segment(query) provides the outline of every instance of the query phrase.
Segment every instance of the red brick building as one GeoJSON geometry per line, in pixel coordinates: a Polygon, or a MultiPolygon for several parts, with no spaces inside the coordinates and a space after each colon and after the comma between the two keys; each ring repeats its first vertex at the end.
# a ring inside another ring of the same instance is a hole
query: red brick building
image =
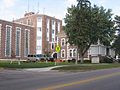
{"type": "Polygon", "coordinates": [[[28,12],[30,13],[26,13],[23,18],[17,19],[19,20],[15,20],[15,22],[21,24],[21,23],[26,25],[33,26],[35,27],[35,31],[34,31],[36,35],[35,34],[36,38],[36,41],[34,45],[36,46],[36,54],[44,54],[48,53],[53,54],[55,53],[55,48],[57,41],[57,35],[62,29],[62,21],[58,19],[54,18],[56,17],[52,17],[45,15],[36,13],[36,14],[33,12],[28,12]]]}
{"type": "Polygon", "coordinates": [[[17,58],[23,58],[23,59],[29,54],[45,54],[49,53],[50,55],[55,53],[55,49],[57,42],[57,35],[62,29],[62,21],[58,19],[54,18],[56,17],[52,17],[45,15],[36,13],[36,14],[33,12],[29,12],[24,15],[24,17],[17,20],[15,20],[12,22],[1,20],[0,21],[0,59],[17,58]]]}
{"type": "MultiPolygon", "coordinates": [[[[62,60],[72,60],[73,59],[80,60],[79,57],[76,46],[71,46],[67,41],[67,36],[63,30],[59,33],[58,32],[57,38],[58,36],[58,41],[57,41],[59,46],[61,47],[61,51],[57,54],[59,54],[58,57],[62,60]]],[[[88,60],[89,58],[88,52],[84,55],[84,59],[88,60]]]]}
{"type": "Polygon", "coordinates": [[[29,54],[34,54],[35,52],[35,45],[34,47],[35,41],[35,34],[34,29],[35,31],[34,27],[21,24],[18,24],[14,22],[4,21],[6,20],[0,20],[0,59],[16,58],[24,58],[29,54]]]}
{"type": "MultiPolygon", "coordinates": [[[[37,13],[36,14],[33,12],[29,12],[24,15],[24,17],[17,20],[15,20],[12,22],[7,21],[3,20],[0,20],[0,59],[4,59],[19,58],[24,59],[26,58],[28,54],[48,54],[52,56],[56,53],[55,49],[56,45],[59,45],[61,49],[59,53],[58,54],[58,58],[64,60],[70,60],[75,59],[79,60],[79,56],[77,50],[78,49],[74,46],[70,46],[69,43],[65,43],[67,42],[67,36],[63,30],[62,29],[62,21],[53,17],[37,13]]],[[[90,59],[89,56],[91,56],[93,57],[92,62],[94,63],[99,62],[99,57],[97,56],[101,55],[105,56],[106,54],[106,49],[104,45],[99,44],[97,45],[92,45],[85,55],[84,58],[85,59],[90,59]]],[[[114,56],[114,54],[112,50],[110,50],[109,55],[114,56]]]]}

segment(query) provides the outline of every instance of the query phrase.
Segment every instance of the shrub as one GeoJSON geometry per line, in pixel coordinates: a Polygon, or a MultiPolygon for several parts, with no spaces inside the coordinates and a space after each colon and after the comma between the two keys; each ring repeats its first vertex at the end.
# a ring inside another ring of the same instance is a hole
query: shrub
{"type": "Polygon", "coordinates": [[[72,63],[70,62],[75,63],[76,59],[72,58],[72,60],[68,60],[69,63],[72,63]]]}
{"type": "Polygon", "coordinates": [[[84,63],[91,63],[91,60],[84,60],[84,63]]]}
{"type": "Polygon", "coordinates": [[[113,63],[113,59],[112,58],[107,56],[103,56],[102,58],[101,56],[100,63],[113,63]]]}

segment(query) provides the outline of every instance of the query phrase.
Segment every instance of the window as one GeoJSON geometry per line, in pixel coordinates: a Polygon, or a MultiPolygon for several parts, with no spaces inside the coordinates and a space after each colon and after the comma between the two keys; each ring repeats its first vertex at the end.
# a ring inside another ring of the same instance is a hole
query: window
{"type": "Polygon", "coordinates": [[[51,44],[51,49],[54,49],[54,43],[51,44]]]}
{"type": "Polygon", "coordinates": [[[41,22],[42,20],[42,18],[40,17],[38,17],[38,22],[41,22]]]}
{"type": "Polygon", "coordinates": [[[37,36],[37,40],[41,40],[41,36],[37,36]]]}
{"type": "Polygon", "coordinates": [[[16,28],[16,45],[15,43],[16,47],[16,56],[20,56],[20,48],[21,44],[20,46],[21,42],[21,30],[20,32],[21,29],[20,28],[16,28]]]}
{"type": "Polygon", "coordinates": [[[74,48],[73,52],[73,56],[76,56],[76,50],[74,48]]]}
{"type": "Polygon", "coordinates": [[[41,33],[41,27],[38,28],[41,33]]]}
{"type": "Polygon", "coordinates": [[[54,38],[52,38],[53,43],[54,42],[54,38]]]}
{"type": "Polygon", "coordinates": [[[41,32],[41,27],[39,29],[41,32]]]}
{"type": "Polygon", "coordinates": [[[48,27],[46,30],[47,34],[48,32],[48,27]]]}
{"type": "Polygon", "coordinates": [[[52,25],[56,24],[55,23],[54,19],[53,21],[52,19],[52,25]]]}
{"type": "Polygon", "coordinates": [[[61,46],[65,46],[65,38],[64,38],[62,39],[61,40],[61,46]]]}
{"type": "Polygon", "coordinates": [[[60,31],[60,22],[58,22],[58,34],[60,31]]]}
{"type": "Polygon", "coordinates": [[[10,26],[6,26],[6,35],[5,48],[5,56],[9,56],[10,58],[11,54],[11,40],[12,34],[11,36],[12,27],[10,26]]]}
{"type": "Polygon", "coordinates": [[[41,26],[40,28],[39,26],[37,29],[38,32],[41,32],[42,30],[41,26]]]}
{"type": "Polygon", "coordinates": [[[55,30],[53,28],[52,33],[53,35],[55,31],[55,30]]]}
{"type": "Polygon", "coordinates": [[[64,58],[65,56],[65,50],[63,50],[65,49],[61,50],[61,57],[64,58]]]}
{"type": "Polygon", "coordinates": [[[29,18],[27,21],[28,26],[29,25],[31,25],[31,20],[29,18]]]}
{"type": "Polygon", "coordinates": [[[72,50],[69,51],[69,56],[72,57],[72,50]]]}
{"type": "Polygon", "coordinates": [[[36,50],[37,48],[37,50],[41,50],[41,46],[37,46],[36,50]]]}
{"type": "Polygon", "coordinates": [[[25,40],[24,43],[25,43],[24,54],[26,57],[29,53],[29,46],[30,42],[29,38],[30,34],[29,30],[25,30],[25,32],[24,36],[25,34],[24,39],[25,40]]]}
{"type": "Polygon", "coordinates": [[[49,25],[49,21],[51,20],[47,19],[46,21],[47,25],[49,25]]]}
{"type": "Polygon", "coordinates": [[[39,27],[38,26],[37,31],[41,32],[43,30],[41,29],[43,28],[39,27]]]}

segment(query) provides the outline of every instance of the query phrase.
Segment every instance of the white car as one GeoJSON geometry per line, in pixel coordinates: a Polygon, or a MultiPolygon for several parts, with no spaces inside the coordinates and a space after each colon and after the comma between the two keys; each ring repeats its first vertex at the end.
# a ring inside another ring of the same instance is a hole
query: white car
{"type": "Polygon", "coordinates": [[[46,60],[47,58],[47,56],[43,54],[37,54],[33,55],[28,55],[27,58],[28,61],[37,62],[35,61],[46,60]]]}

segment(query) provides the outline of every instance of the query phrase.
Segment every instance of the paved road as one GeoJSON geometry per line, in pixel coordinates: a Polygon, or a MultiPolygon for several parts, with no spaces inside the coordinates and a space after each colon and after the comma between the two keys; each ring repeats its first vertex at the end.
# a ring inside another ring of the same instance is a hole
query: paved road
{"type": "Polygon", "coordinates": [[[112,69],[100,70],[84,72],[70,73],[72,72],[60,72],[54,71],[42,72],[32,71],[14,70],[0,70],[0,90],[120,90],[120,68],[116,68],[118,69],[112,69]]]}

